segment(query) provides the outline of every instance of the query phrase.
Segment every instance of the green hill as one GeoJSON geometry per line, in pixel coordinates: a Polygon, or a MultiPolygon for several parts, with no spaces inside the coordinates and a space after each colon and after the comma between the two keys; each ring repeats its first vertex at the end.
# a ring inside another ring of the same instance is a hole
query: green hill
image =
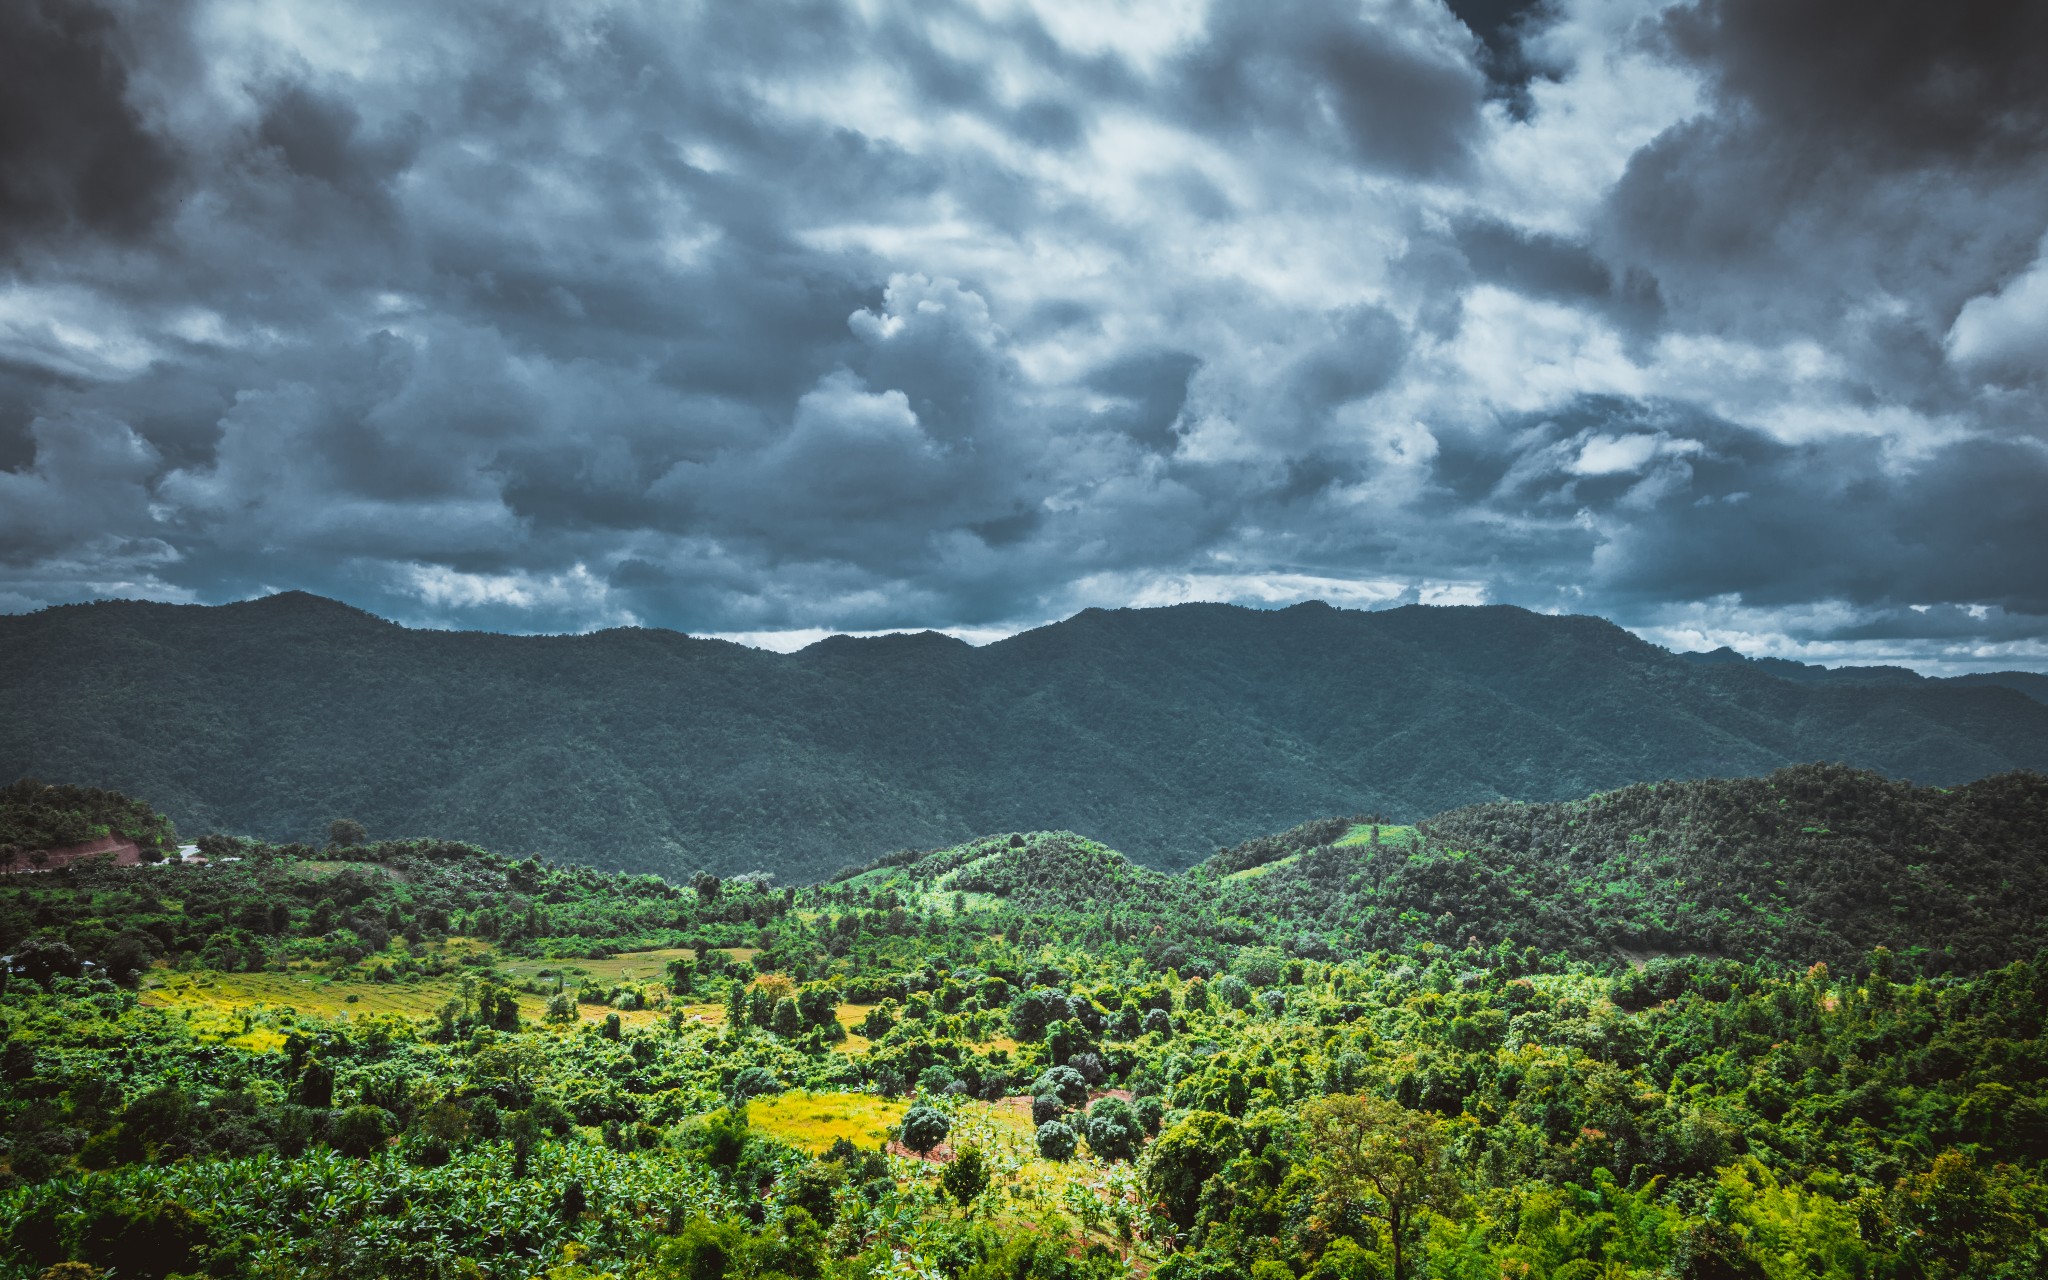
{"type": "Polygon", "coordinates": [[[1432,944],[1450,949],[1515,947],[1597,963],[1671,955],[1722,956],[1751,961],[1851,964],[1880,946],[1935,971],[1988,969],[2048,947],[2048,776],[2007,774],[1951,790],[1918,787],[1838,766],[1807,765],[1758,778],[1641,784],[1564,803],[1496,802],[1454,810],[1408,828],[1328,819],[1241,844],[1177,876],[1141,867],[1093,841],[1064,832],[986,838],[845,877],[839,883],[932,899],[964,891],[1024,912],[1085,915],[1118,940],[1147,939],[1148,958],[1162,967],[1206,971],[1233,949],[1264,945],[1317,960],[1432,944]]]}
{"type": "MultiPolygon", "coordinates": [[[[888,1273],[990,1280],[1356,1280],[1372,1277],[2040,1277],[2048,1257],[2048,952],[2041,952],[2048,778],[2014,773],[1946,792],[1825,765],[1754,780],[1642,784],[1561,804],[1472,806],[1408,827],[1329,818],[1239,845],[1172,875],[1065,832],[1001,833],[786,890],[746,877],[678,885],[427,840],[309,846],[202,837],[206,860],[131,867],[91,861],[7,877],[0,915],[0,1277],[492,1276],[513,1280],[845,1280],[888,1273]],[[1622,946],[1690,951],[1634,967],[1622,946]],[[1413,1191],[1404,1226],[1371,1216],[1413,1191]]],[[[0,790],[0,830],[163,824],[147,808],[107,792],[20,784],[0,790]]]]}
{"type": "Polygon", "coordinates": [[[1645,778],[1756,775],[1799,760],[1836,760],[1924,783],[1955,784],[2017,768],[2048,769],[2048,707],[2004,686],[1786,681],[1749,663],[1691,663],[1594,617],[1545,617],[1508,607],[1343,611],[1316,604],[1269,612],[1213,605],[1087,613],[978,649],[935,634],[830,640],[789,656],[652,629],[545,638],[409,630],[331,601],[294,593],[219,608],[107,602],[0,619],[0,777],[64,778],[145,797],[186,832],[221,831],[278,840],[311,839],[345,815],[380,837],[425,833],[641,871],[766,869],[804,880],[907,843],[936,847],[992,830],[1082,830],[1153,865],[1182,867],[1216,849],[1326,813],[1376,813],[1407,820],[1468,803],[1572,798],[1645,778]]]}

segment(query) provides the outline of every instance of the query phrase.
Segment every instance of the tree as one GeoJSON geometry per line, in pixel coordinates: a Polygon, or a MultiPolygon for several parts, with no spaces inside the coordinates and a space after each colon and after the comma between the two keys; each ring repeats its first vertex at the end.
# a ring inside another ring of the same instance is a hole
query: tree
{"type": "Polygon", "coordinates": [[[1893,1194],[1893,1215],[1903,1228],[1904,1252],[1917,1266],[1917,1273],[1935,1280],[1990,1275],[1998,1262],[2016,1257],[2037,1226],[2024,1192],[2031,1180],[2024,1171],[2004,1164],[1985,1169],[1959,1150],[1950,1149],[1939,1154],[1925,1172],[1902,1179],[1893,1194]]]}
{"type": "Polygon", "coordinates": [[[950,1122],[944,1114],[929,1106],[921,1103],[912,1106],[906,1113],[902,1125],[902,1142],[906,1148],[920,1155],[927,1154],[945,1140],[950,1131],[950,1122]]]}
{"type": "Polygon", "coordinates": [[[1042,1157],[1057,1161],[1066,1161],[1074,1155],[1079,1139],[1073,1128],[1064,1121],[1054,1120],[1039,1126],[1036,1135],[1037,1149],[1042,1157]]]}
{"type": "Polygon", "coordinates": [[[1211,989],[1215,997],[1234,1009],[1242,1009],[1250,1002],[1251,992],[1244,979],[1235,974],[1225,974],[1217,978],[1211,989]]]}
{"type": "Polygon", "coordinates": [[[69,943],[59,938],[45,934],[32,937],[17,948],[13,957],[14,973],[45,986],[56,977],[78,977],[82,970],[81,962],[69,943]]]}
{"type": "Polygon", "coordinates": [[[363,824],[353,819],[339,818],[329,824],[329,838],[332,845],[340,847],[357,847],[367,843],[367,832],[363,824]]]}
{"type": "Polygon", "coordinates": [[[666,971],[672,993],[680,996],[690,994],[693,984],[691,959],[684,957],[678,957],[669,961],[666,966],[666,971]]]}
{"type": "Polygon", "coordinates": [[[986,1160],[977,1146],[969,1145],[959,1151],[941,1174],[941,1183],[948,1194],[958,1203],[964,1206],[969,1205],[986,1190],[990,1180],[986,1160]]]}
{"type": "Polygon", "coordinates": [[[1080,1072],[1069,1066],[1062,1065],[1047,1069],[1033,1082],[1032,1093],[1036,1096],[1056,1096],[1065,1106],[1072,1107],[1079,1106],[1087,1101],[1089,1089],[1087,1080],[1080,1072]]]}
{"type": "Polygon", "coordinates": [[[332,1145],[342,1154],[359,1158],[367,1157],[383,1147],[390,1133],[390,1115],[380,1108],[364,1104],[345,1109],[335,1121],[332,1136],[332,1145]]]}
{"type": "Polygon", "coordinates": [[[1109,1161],[1130,1160],[1135,1153],[1144,1130],[1128,1104],[1117,1098],[1103,1098],[1090,1109],[1084,1127],[1087,1140],[1092,1151],[1098,1158],[1109,1161]]]}
{"type": "Polygon", "coordinates": [[[743,1100],[759,1096],[780,1093],[783,1085],[771,1071],[759,1066],[750,1066],[740,1071],[735,1077],[731,1087],[733,1095],[743,1100]]]}
{"type": "Polygon", "coordinates": [[[1184,1228],[1193,1226],[1197,1206],[1203,1185],[1235,1155],[1239,1144],[1237,1123],[1229,1116],[1215,1111],[1193,1111],[1165,1130],[1150,1147],[1142,1177],[1149,1193],[1165,1205],[1174,1222],[1184,1228]]]}
{"type": "Polygon", "coordinates": [[[1302,1109],[1310,1133],[1311,1168],[1319,1183],[1319,1201],[1326,1209],[1325,1217],[1334,1222],[1353,1212],[1386,1223],[1392,1241],[1392,1280],[1404,1280],[1404,1246],[1420,1211],[1451,1212],[1463,1194],[1449,1167],[1442,1121],[1372,1095],[1337,1095],[1316,1100],[1302,1109]]]}

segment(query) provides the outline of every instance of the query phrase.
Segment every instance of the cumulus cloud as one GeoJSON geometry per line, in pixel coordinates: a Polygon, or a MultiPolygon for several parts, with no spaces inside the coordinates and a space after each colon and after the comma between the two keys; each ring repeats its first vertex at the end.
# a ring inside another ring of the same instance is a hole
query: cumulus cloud
{"type": "Polygon", "coordinates": [[[2042,426],[2048,405],[2048,36],[2037,4],[1866,5],[1834,0],[1363,0],[900,3],[311,5],[294,0],[29,0],[0,23],[0,609],[111,595],[213,601],[302,586],[417,624],[549,631],[659,624],[786,647],[831,630],[939,629],[981,639],[1091,606],[1217,599],[1259,604],[1501,601],[1605,613],[1663,639],[1737,637],[1759,651],[2039,666],[2048,641],[2042,426]]]}

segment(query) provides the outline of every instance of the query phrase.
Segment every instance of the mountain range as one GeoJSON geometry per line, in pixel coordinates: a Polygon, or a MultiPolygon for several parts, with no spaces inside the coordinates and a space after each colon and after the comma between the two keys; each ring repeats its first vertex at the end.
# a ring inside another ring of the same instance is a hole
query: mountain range
{"type": "Polygon", "coordinates": [[[1899,671],[1860,676],[1723,654],[1675,655],[1601,619],[1490,606],[1347,611],[1314,602],[1272,612],[1209,604],[1085,613],[978,648],[936,633],[828,639],[789,655],[662,630],[618,629],[571,637],[411,630],[328,599],[290,593],[219,607],[102,601],[0,619],[0,778],[29,775],[118,789],[145,798],[185,830],[318,842],[334,817],[356,818],[378,837],[428,833],[612,867],[676,874],[761,869],[805,881],[906,845],[935,847],[996,830],[1081,831],[1156,867],[1182,868],[1243,839],[1332,813],[1406,820],[1492,799],[1559,800],[1649,779],[1760,775],[1795,761],[1830,760],[1942,786],[2016,769],[2048,770],[2048,709],[2029,675],[1938,681],[1899,671]]]}

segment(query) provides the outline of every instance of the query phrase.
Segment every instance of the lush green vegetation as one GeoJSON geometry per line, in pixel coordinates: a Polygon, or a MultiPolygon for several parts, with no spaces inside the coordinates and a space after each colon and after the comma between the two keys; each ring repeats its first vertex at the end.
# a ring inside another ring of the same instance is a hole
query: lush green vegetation
{"type": "MultiPolygon", "coordinates": [[[[2039,955],[2044,779],[2016,775],[1941,794],[1823,767],[1750,783],[1660,784],[1551,807],[1481,806],[1410,827],[1327,820],[1247,843],[1172,877],[1066,833],[1010,833],[882,862],[814,887],[619,876],[433,841],[285,846],[207,836],[205,865],[75,866],[0,880],[0,948],[13,957],[0,1004],[0,1275],[420,1276],[1008,1280],[1378,1280],[1382,1277],[2018,1278],[2048,1267],[2048,955],[2039,955]],[[1624,962],[1618,945],[1686,951],[1694,929],[1715,931],[1716,950],[1624,962]],[[1828,885],[1853,865],[1866,881],[1918,877],[1836,898],[1828,885]],[[1911,893],[1931,920],[1903,920],[1886,893],[1911,893]],[[1666,910],[1681,881],[1699,890],[1698,911],[1666,910]]],[[[65,792],[9,792],[47,808],[65,792]]]]}
{"type": "Polygon", "coordinates": [[[0,791],[0,871],[44,865],[50,850],[86,844],[111,837],[133,841],[146,859],[154,861],[174,850],[176,834],[172,824],[145,804],[115,792],[71,786],[46,786],[33,779],[22,779],[0,791]]]}
{"type": "Polygon", "coordinates": [[[1757,663],[1690,663],[1595,618],[1549,618],[1509,608],[1342,611],[1315,604],[1270,613],[1203,604],[1156,610],[1094,611],[978,650],[937,635],[830,640],[790,656],[652,630],[543,638],[409,631],[326,600],[293,594],[219,608],[113,602],[0,619],[0,773],[86,781],[146,796],[188,832],[229,831],[281,842],[315,839],[344,814],[381,836],[428,834],[672,877],[760,869],[809,880],[902,846],[948,844],[993,830],[1066,829],[1088,833],[1155,867],[1184,867],[1221,847],[1329,813],[1381,813],[1403,823],[1470,802],[1567,799],[1649,778],[1754,775],[1800,760],[1835,759],[1923,783],[1954,784],[2017,768],[2048,769],[2048,707],[2011,689],[1922,681],[1790,680],[1757,663]]]}

